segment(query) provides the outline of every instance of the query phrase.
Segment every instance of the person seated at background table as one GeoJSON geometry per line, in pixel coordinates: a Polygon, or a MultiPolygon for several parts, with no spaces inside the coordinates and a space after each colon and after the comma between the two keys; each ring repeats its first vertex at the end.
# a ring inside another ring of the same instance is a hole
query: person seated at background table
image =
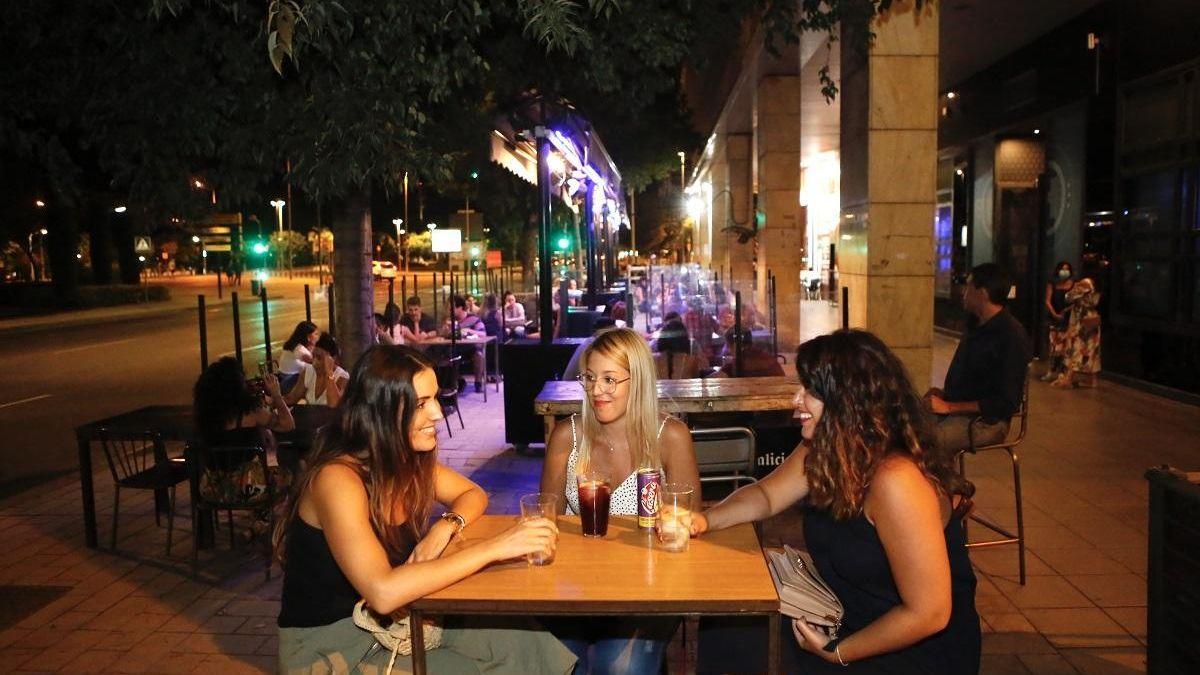
{"type": "MultiPolygon", "coordinates": [[[[432,364],[420,352],[405,346],[374,346],[357,362],[345,393],[340,422],[325,427],[309,457],[308,466],[295,482],[275,535],[275,548],[284,570],[279,627],[279,672],[378,672],[389,666],[390,650],[377,648],[373,634],[357,627],[351,616],[360,597],[372,613],[386,616],[403,610],[410,602],[447,587],[491,563],[535,552],[553,553],[557,539],[557,527],[545,518],[520,522],[501,534],[445,554],[448,544],[485,511],[488,496],[478,485],[438,461],[437,425],[444,417],[437,401],[438,383],[432,364]],[[431,522],[435,502],[447,510],[431,522]]],[[[544,630],[511,628],[474,629],[447,624],[442,635],[442,646],[426,653],[430,673],[565,673],[575,661],[568,650],[544,630]]],[[[408,673],[412,658],[399,655],[396,665],[408,673]]]]}
{"type": "Polygon", "coordinates": [[[788,640],[786,672],[845,672],[843,664],[858,672],[959,674],[979,672],[980,623],[974,604],[976,580],[967,553],[965,531],[955,502],[970,486],[929,450],[930,437],[921,403],[899,359],[876,336],[861,330],[840,330],[801,344],[795,358],[800,383],[794,402],[803,441],[767,478],[738,490],[716,506],[692,517],[693,535],[765,519],[801,502],[805,543],[819,573],[842,602],[845,612],[838,638],[833,640],[803,620],[790,621],[795,640],[788,640]]]}
{"type": "MultiPolygon", "coordinates": [[[[280,391],[278,379],[268,372],[252,386],[245,377],[241,364],[233,357],[223,357],[206,368],[196,381],[193,390],[194,421],[198,438],[208,447],[262,447],[273,460],[277,448],[273,431],[285,432],[295,429],[294,418],[280,391]]],[[[222,455],[219,461],[212,459],[208,471],[201,476],[199,488],[206,496],[221,500],[254,496],[266,490],[268,478],[262,465],[248,452],[242,456],[222,455]]]]}
{"type": "MultiPolygon", "coordinates": [[[[455,295],[452,299],[452,308],[454,323],[448,316],[443,327],[443,337],[450,338],[451,332],[456,324],[458,332],[456,339],[460,340],[474,336],[486,335],[486,327],[484,321],[473,313],[469,311],[467,301],[463,296],[455,295]]],[[[477,393],[482,392],[486,374],[486,361],[485,348],[483,344],[465,345],[463,349],[470,349],[474,378],[474,388],[477,393]]]]}
{"type": "Polygon", "coordinates": [[[621,328],[627,327],[627,307],[625,301],[617,301],[613,303],[610,312],[610,316],[615,326],[621,328]]]}
{"type": "Polygon", "coordinates": [[[302,370],[302,366],[313,361],[312,349],[316,343],[320,333],[316,325],[309,321],[299,321],[288,339],[283,343],[280,356],[278,374],[283,375],[296,375],[302,370]]]}
{"type": "Polygon", "coordinates": [[[380,313],[374,313],[374,319],[375,331],[373,339],[374,344],[393,345],[397,343],[394,338],[384,314],[380,313]]]}
{"type": "Polygon", "coordinates": [[[949,459],[969,446],[972,438],[977,446],[999,442],[1007,435],[1010,417],[1020,408],[1031,351],[1023,325],[1005,308],[1011,284],[1010,276],[998,265],[986,262],[973,268],[962,291],[963,308],[969,313],[967,332],[958,344],[946,375],[944,389],[930,388],[923,399],[927,412],[932,415],[938,451],[949,459]]]}
{"type": "MultiPolygon", "coordinates": [[[[631,329],[612,328],[598,333],[583,354],[584,371],[578,378],[585,392],[582,413],[559,423],[550,435],[539,490],[565,496],[565,509],[576,515],[580,510],[576,476],[590,468],[608,473],[612,485],[610,514],[637,515],[637,469],[649,466],[659,471],[663,481],[696,486],[693,508],[699,506],[699,476],[690,432],[684,424],[659,410],[654,363],[646,339],[631,329]]],[[[666,647],[679,621],[675,618],[621,617],[623,618],[553,619],[552,630],[580,658],[575,673],[659,673],[666,647]]]]}
{"type": "Polygon", "coordinates": [[[724,364],[712,377],[764,377],[783,376],[785,373],[777,357],[764,342],[754,340],[752,333],[744,329],[740,338],[743,342],[742,353],[742,366],[739,372],[736,366],[736,346],[738,337],[733,329],[726,333],[722,357],[724,364]]]}
{"type": "Polygon", "coordinates": [[[418,342],[427,339],[437,337],[437,330],[432,318],[422,312],[422,301],[419,296],[413,295],[406,300],[405,316],[400,319],[401,337],[406,341],[410,339],[418,342]]]}
{"type": "Polygon", "coordinates": [[[503,311],[504,327],[507,333],[511,335],[518,332],[518,328],[522,333],[527,323],[524,306],[517,301],[515,294],[511,292],[507,292],[504,296],[504,304],[503,311]]]}
{"type": "Polygon", "coordinates": [[[339,348],[335,339],[327,333],[319,338],[314,348],[314,364],[305,364],[304,369],[286,398],[288,405],[294,405],[303,399],[310,405],[325,405],[337,408],[350,375],[338,363],[339,348]]]}
{"type": "Polygon", "coordinates": [[[702,296],[693,296],[688,301],[688,308],[682,318],[690,336],[694,343],[694,353],[704,361],[704,368],[715,356],[715,349],[712,338],[718,329],[716,320],[705,309],[702,296]]]}
{"type": "Polygon", "coordinates": [[[484,325],[485,333],[490,336],[500,337],[501,335],[503,320],[499,307],[498,300],[495,294],[490,293],[485,296],[484,302],[483,313],[480,317],[484,325]]]}
{"type": "Polygon", "coordinates": [[[686,327],[682,321],[674,319],[663,324],[659,331],[659,336],[655,342],[655,349],[653,356],[657,379],[683,379],[699,377],[700,371],[708,366],[703,359],[691,353],[691,341],[686,327]]]}

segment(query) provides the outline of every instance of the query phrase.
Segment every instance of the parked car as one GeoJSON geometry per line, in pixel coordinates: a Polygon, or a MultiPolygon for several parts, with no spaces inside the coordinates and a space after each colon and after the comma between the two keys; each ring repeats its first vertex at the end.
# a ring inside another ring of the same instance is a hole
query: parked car
{"type": "Polygon", "coordinates": [[[395,264],[389,261],[372,261],[372,273],[375,278],[385,279],[396,278],[397,274],[397,270],[395,264]]]}

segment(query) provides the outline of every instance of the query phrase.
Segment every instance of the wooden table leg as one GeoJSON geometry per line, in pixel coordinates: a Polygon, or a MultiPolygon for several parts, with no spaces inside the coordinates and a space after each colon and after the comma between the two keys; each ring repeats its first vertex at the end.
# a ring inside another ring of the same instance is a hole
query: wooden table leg
{"type": "Polygon", "coordinates": [[[90,548],[98,548],[97,529],[92,466],[90,446],[90,440],[82,436],[77,436],[78,452],[78,462],[80,475],[86,545],[90,548]]]}
{"type": "Polygon", "coordinates": [[[425,675],[426,671],[426,658],[423,636],[423,618],[421,612],[414,610],[410,610],[410,632],[412,644],[412,675],[425,675]]]}
{"type": "Polygon", "coordinates": [[[768,672],[774,675],[781,672],[781,650],[780,629],[781,619],[779,614],[771,614],[767,616],[769,621],[768,640],[768,672]]]}

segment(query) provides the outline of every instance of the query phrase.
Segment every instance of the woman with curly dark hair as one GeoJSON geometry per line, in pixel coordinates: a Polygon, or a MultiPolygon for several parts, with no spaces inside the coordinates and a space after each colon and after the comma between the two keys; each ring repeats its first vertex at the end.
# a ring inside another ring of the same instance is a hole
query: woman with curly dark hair
{"type": "Polygon", "coordinates": [[[954,503],[970,487],[948,467],[935,464],[920,400],[899,360],[875,335],[859,330],[841,330],[801,344],[795,361],[801,385],[794,402],[804,441],[775,471],[758,483],[743,487],[718,505],[694,517],[693,534],[766,518],[802,501],[806,547],[822,577],[840,598],[846,614],[835,639],[803,620],[793,620],[789,672],[845,672],[843,665],[859,672],[918,673],[976,673],[979,667],[980,633],[974,598],[976,582],[965,547],[965,533],[954,503]]]}

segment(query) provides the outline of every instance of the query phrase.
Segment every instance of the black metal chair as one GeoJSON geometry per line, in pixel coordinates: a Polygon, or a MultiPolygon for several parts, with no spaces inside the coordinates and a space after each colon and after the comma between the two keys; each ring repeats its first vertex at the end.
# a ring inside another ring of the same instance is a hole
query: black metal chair
{"type": "Polygon", "coordinates": [[[232,511],[248,511],[267,514],[268,525],[265,535],[266,579],[271,579],[272,547],[271,539],[275,523],[274,508],[277,497],[275,482],[269,467],[266,449],[261,445],[211,446],[201,443],[189,443],[187,448],[191,493],[193,534],[192,573],[194,578],[198,571],[198,556],[202,535],[209,529],[207,525],[214,522],[217,513],[224,510],[227,514],[231,549],[236,547],[232,511]]]}
{"type": "MultiPolygon", "coordinates": [[[[977,445],[974,437],[977,426],[984,421],[979,417],[974,418],[968,427],[969,446],[957,454],[959,473],[965,477],[965,455],[997,450],[1001,450],[1007,453],[1011,461],[1015,499],[1016,529],[1015,533],[972,509],[968,513],[969,520],[976,522],[997,534],[1000,538],[967,544],[968,548],[978,548],[1010,544],[1016,544],[1018,548],[1019,581],[1022,586],[1026,581],[1025,541],[1019,457],[1016,448],[1023,440],[1027,432],[1029,396],[1029,378],[1027,369],[1019,410],[1011,418],[1008,436],[1000,442],[986,445],[977,445]],[[1012,434],[1014,420],[1017,432],[1012,434]]],[[[964,520],[964,531],[968,521],[964,520]]]]}
{"type": "Polygon", "coordinates": [[[460,424],[460,429],[465,429],[458,398],[462,387],[462,380],[460,376],[462,357],[458,355],[452,355],[436,363],[436,371],[439,389],[437,395],[438,404],[441,407],[449,436],[453,438],[449,417],[451,413],[457,414],[460,424]]]}
{"type": "Polygon", "coordinates": [[[691,430],[695,454],[702,484],[712,482],[733,482],[736,486],[743,482],[752,483],[758,481],[753,475],[756,458],[756,439],[753,431],[745,427],[717,427],[691,430]]]}
{"type": "MultiPolygon", "coordinates": [[[[166,555],[170,555],[171,550],[175,504],[175,486],[187,480],[188,472],[186,462],[181,459],[171,459],[167,457],[164,441],[158,433],[149,431],[138,434],[111,435],[106,431],[101,431],[100,440],[114,483],[111,549],[116,549],[120,495],[122,489],[151,490],[155,491],[166,490],[168,495],[166,555]]],[[[155,525],[161,524],[157,502],[155,508],[155,525]]]]}

